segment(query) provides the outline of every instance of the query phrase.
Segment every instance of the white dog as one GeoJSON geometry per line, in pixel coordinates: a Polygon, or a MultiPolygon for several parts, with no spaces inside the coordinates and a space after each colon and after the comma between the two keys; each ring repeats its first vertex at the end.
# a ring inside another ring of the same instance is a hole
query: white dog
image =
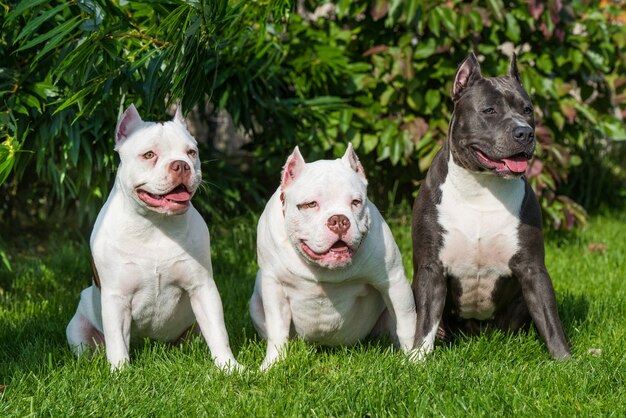
{"type": "Polygon", "coordinates": [[[94,284],[82,291],[78,308],[66,331],[68,341],[78,355],[88,347],[105,343],[107,358],[114,370],[127,362],[130,341],[148,338],[163,341],[176,341],[190,329],[196,320],[218,367],[239,368],[229,346],[220,296],[212,277],[209,234],[207,226],[190,201],[201,181],[200,163],[196,140],[187,132],[179,106],[173,121],[162,123],[144,122],[132,104],[119,119],[115,134],[116,147],[121,159],[114,186],[96,221],[90,240],[94,266],[94,284]]]}
{"type": "Polygon", "coordinates": [[[415,337],[416,317],[413,295],[405,274],[400,253],[390,230],[377,209],[367,198],[367,182],[363,168],[350,144],[343,158],[335,160],[323,160],[306,164],[297,147],[287,161],[283,171],[281,185],[269,201],[259,221],[257,243],[259,270],[257,274],[254,292],[250,301],[250,313],[258,333],[268,341],[267,352],[261,368],[266,369],[279,359],[286,347],[289,336],[297,334],[305,340],[329,346],[353,344],[370,335],[387,334],[398,341],[405,353],[412,351],[415,337]]]}

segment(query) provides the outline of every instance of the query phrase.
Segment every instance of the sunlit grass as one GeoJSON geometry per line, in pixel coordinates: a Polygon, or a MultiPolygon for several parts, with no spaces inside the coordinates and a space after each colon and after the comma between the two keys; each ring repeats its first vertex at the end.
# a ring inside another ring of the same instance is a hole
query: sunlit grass
{"type": "MultiPolygon", "coordinates": [[[[91,359],[75,359],[66,345],[64,329],[76,307],[79,291],[91,281],[86,247],[66,237],[51,239],[37,256],[22,248],[11,255],[14,273],[0,272],[0,385],[0,416],[49,415],[59,416],[270,415],[280,416],[351,415],[419,415],[474,416],[515,415],[541,416],[604,415],[624,416],[626,412],[626,213],[593,218],[586,230],[565,236],[551,236],[547,243],[547,264],[555,284],[559,307],[575,358],[568,362],[553,362],[534,331],[515,335],[496,334],[457,341],[451,346],[438,345],[433,355],[421,364],[408,364],[402,355],[389,347],[388,341],[369,341],[354,347],[328,349],[294,341],[290,346],[287,360],[264,374],[256,371],[264,355],[265,343],[256,337],[247,309],[256,271],[254,225],[251,219],[238,220],[227,227],[211,227],[215,278],[222,296],[231,344],[239,361],[248,368],[243,374],[221,375],[213,365],[205,342],[197,338],[179,346],[149,342],[132,349],[130,367],[111,375],[103,353],[98,353],[91,359]]],[[[410,222],[406,216],[391,223],[410,275],[410,222]]]]}

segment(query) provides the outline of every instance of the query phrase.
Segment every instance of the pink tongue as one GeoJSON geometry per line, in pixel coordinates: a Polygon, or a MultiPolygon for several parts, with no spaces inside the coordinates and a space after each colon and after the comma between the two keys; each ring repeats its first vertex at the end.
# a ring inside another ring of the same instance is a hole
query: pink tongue
{"type": "Polygon", "coordinates": [[[514,156],[516,157],[506,158],[502,160],[510,171],[517,173],[525,172],[528,166],[528,161],[525,157],[521,156],[514,156]]]}
{"type": "Polygon", "coordinates": [[[182,185],[177,187],[173,190],[164,196],[165,199],[176,201],[187,201],[191,199],[191,195],[182,185]]]}

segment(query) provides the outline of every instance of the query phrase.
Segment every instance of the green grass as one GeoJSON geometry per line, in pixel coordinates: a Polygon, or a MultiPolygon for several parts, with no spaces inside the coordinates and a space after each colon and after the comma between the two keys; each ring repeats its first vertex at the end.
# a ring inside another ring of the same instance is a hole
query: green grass
{"type": "MultiPolygon", "coordinates": [[[[0,393],[0,416],[48,415],[63,416],[168,416],[172,415],[241,416],[413,415],[490,416],[499,415],[556,416],[626,416],[626,212],[593,218],[585,230],[567,236],[553,235],[547,241],[547,263],[554,281],[561,314],[576,359],[566,362],[553,362],[534,331],[513,335],[496,334],[461,340],[450,346],[440,345],[423,364],[407,364],[402,355],[389,347],[388,341],[371,341],[354,347],[334,349],[320,348],[295,340],[290,346],[287,360],[265,374],[256,371],[264,355],[265,344],[256,337],[246,308],[256,272],[253,222],[249,220],[234,222],[227,227],[212,227],[213,256],[216,280],[222,296],[231,344],[239,361],[248,368],[246,373],[224,376],[213,367],[206,344],[198,338],[178,346],[148,342],[131,350],[131,365],[118,374],[110,374],[103,352],[89,359],[75,359],[66,345],[64,329],[75,309],[79,291],[90,282],[90,271],[85,244],[59,238],[52,239],[36,255],[26,250],[12,252],[13,273],[0,272],[0,383],[7,386],[0,393]],[[596,242],[608,245],[604,252],[589,252],[588,245],[596,242]],[[593,347],[602,350],[599,356],[588,353],[593,347]]],[[[391,223],[410,275],[410,228],[406,216],[391,223]]]]}

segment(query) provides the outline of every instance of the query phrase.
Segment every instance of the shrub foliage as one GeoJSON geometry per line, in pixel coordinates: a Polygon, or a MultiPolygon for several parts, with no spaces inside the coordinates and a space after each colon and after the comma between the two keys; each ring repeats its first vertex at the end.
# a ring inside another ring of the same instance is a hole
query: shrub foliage
{"type": "Polygon", "coordinates": [[[607,156],[618,141],[626,139],[623,123],[626,81],[626,28],[617,21],[618,10],[579,0],[566,5],[559,1],[510,2],[387,0],[317,2],[200,0],[186,1],[25,0],[1,5],[0,76],[0,174],[0,211],[11,220],[26,212],[32,217],[76,210],[85,219],[91,219],[107,193],[116,164],[112,140],[114,123],[121,109],[133,101],[146,119],[163,119],[168,104],[180,99],[185,110],[211,103],[215,110],[225,109],[254,139],[247,147],[252,165],[234,166],[208,142],[202,148],[209,195],[197,200],[206,215],[220,217],[245,206],[259,210],[263,195],[276,186],[280,169],[290,149],[298,143],[310,159],[341,154],[349,140],[355,145],[372,179],[372,192],[383,209],[402,199],[411,199],[446,134],[452,106],[449,93],[456,68],[472,49],[479,55],[484,75],[504,74],[508,64],[507,53],[516,49],[524,83],[535,102],[539,147],[528,175],[541,200],[548,226],[565,229],[585,220],[580,202],[591,208],[603,200],[602,189],[624,180],[624,168],[607,156]]]}

